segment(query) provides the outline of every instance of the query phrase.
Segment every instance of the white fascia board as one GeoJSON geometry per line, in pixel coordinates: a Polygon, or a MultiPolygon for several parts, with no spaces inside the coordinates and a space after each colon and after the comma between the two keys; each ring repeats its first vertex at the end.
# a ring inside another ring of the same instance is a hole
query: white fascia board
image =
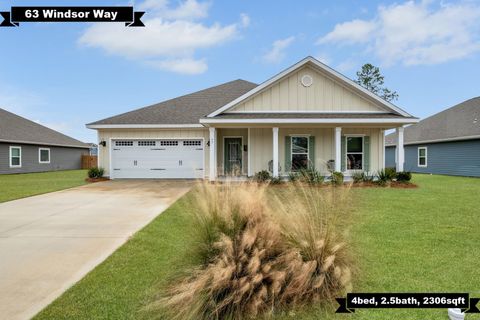
{"type": "Polygon", "coordinates": [[[406,117],[412,117],[412,116],[400,108],[372,93],[347,77],[310,56],[309,56],[283,71],[236,99],[226,105],[207,115],[207,117],[214,117],[259,92],[283,77],[301,67],[309,62],[348,85],[368,96],[386,108],[406,117]]]}
{"type": "MultiPolygon", "coordinates": [[[[473,140],[480,139],[480,135],[474,135],[472,136],[467,136],[451,138],[439,139],[428,140],[416,141],[408,142],[404,142],[404,145],[410,145],[425,144],[432,143],[451,142],[467,140],[473,140]]],[[[387,144],[384,146],[389,147],[396,146],[396,144],[387,144]]]]}
{"type": "Polygon", "coordinates": [[[395,118],[391,119],[386,118],[380,119],[349,118],[340,118],[318,119],[293,118],[291,119],[280,118],[262,119],[224,119],[208,118],[200,119],[200,123],[211,124],[220,124],[218,123],[227,124],[319,124],[342,123],[368,124],[375,123],[391,123],[406,124],[415,123],[419,121],[418,119],[395,118]]]}
{"type": "Polygon", "coordinates": [[[171,129],[180,128],[203,128],[204,126],[200,124],[109,124],[89,125],[87,123],[86,127],[90,129],[158,129],[164,129],[173,128],[171,129]]]}

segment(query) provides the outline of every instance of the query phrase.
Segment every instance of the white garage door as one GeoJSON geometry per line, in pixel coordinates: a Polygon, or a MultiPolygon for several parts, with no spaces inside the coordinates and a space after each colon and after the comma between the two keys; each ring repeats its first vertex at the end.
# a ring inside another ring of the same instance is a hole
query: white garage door
{"type": "Polygon", "coordinates": [[[184,179],[204,177],[204,148],[202,139],[166,139],[162,140],[113,140],[111,147],[111,158],[112,178],[180,178],[184,179]]]}

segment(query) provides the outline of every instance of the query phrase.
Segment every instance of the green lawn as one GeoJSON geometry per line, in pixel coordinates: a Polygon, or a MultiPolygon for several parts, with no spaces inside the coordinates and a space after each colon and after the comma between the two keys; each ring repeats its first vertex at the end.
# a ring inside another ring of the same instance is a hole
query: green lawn
{"type": "Polygon", "coordinates": [[[60,190],[85,184],[86,170],[72,170],[68,171],[59,171],[40,173],[17,174],[7,175],[0,175],[0,203],[3,202],[26,197],[60,190]]]}
{"type": "MultiPolygon", "coordinates": [[[[351,238],[360,269],[354,284],[354,292],[468,292],[480,298],[480,233],[478,229],[480,221],[480,179],[439,176],[415,175],[414,180],[420,187],[416,189],[364,188],[353,189],[360,200],[359,208],[353,215],[353,224],[351,238]]],[[[191,230],[195,227],[183,212],[188,208],[184,197],[137,234],[103,263],[38,315],[35,319],[142,319],[153,318],[143,308],[171,277],[180,269],[192,263],[189,247],[193,240],[191,230]]],[[[447,319],[446,310],[416,310],[410,309],[378,310],[357,310],[355,314],[338,316],[329,309],[314,308],[306,311],[297,311],[293,314],[275,317],[279,319],[408,319],[447,319]]],[[[468,319],[477,318],[469,314],[468,319]]]]}

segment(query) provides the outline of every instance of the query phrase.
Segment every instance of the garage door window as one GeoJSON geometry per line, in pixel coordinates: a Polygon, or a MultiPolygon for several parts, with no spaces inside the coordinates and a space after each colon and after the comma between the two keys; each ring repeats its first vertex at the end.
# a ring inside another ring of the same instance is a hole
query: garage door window
{"type": "Polygon", "coordinates": [[[174,140],[162,140],[161,142],[161,146],[178,146],[178,141],[174,140]]]}
{"type": "Polygon", "coordinates": [[[133,146],[133,141],[116,141],[115,144],[117,146],[133,146]]]}
{"type": "Polygon", "coordinates": [[[186,146],[201,146],[201,141],[199,140],[185,140],[184,142],[183,140],[183,145],[186,146]]]}
{"type": "Polygon", "coordinates": [[[138,146],[154,146],[156,145],[155,141],[138,141],[138,146]]]}

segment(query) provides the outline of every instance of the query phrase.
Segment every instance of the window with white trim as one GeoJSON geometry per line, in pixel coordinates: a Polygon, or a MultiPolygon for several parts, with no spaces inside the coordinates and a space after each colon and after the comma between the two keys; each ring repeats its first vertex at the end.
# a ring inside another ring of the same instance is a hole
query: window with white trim
{"type": "Polygon", "coordinates": [[[347,170],[363,170],[363,163],[364,155],[363,144],[364,146],[363,136],[346,136],[346,156],[347,170]]]}
{"type": "Polygon", "coordinates": [[[22,151],[21,147],[10,146],[9,150],[10,166],[11,167],[21,167],[22,165],[22,151]]]}
{"type": "Polygon", "coordinates": [[[309,140],[308,136],[291,136],[291,159],[292,171],[298,171],[304,169],[308,169],[309,157],[309,140]]]}
{"type": "Polygon", "coordinates": [[[48,148],[39,148],[39,163],[42,163],[46,164],[50,163],[50,149],[48,148]]]}
{"type": "Polygon", "coordinates": [[[418,150],[418,167],[427,167],[427,147],[419,147],[418,150]]]}

